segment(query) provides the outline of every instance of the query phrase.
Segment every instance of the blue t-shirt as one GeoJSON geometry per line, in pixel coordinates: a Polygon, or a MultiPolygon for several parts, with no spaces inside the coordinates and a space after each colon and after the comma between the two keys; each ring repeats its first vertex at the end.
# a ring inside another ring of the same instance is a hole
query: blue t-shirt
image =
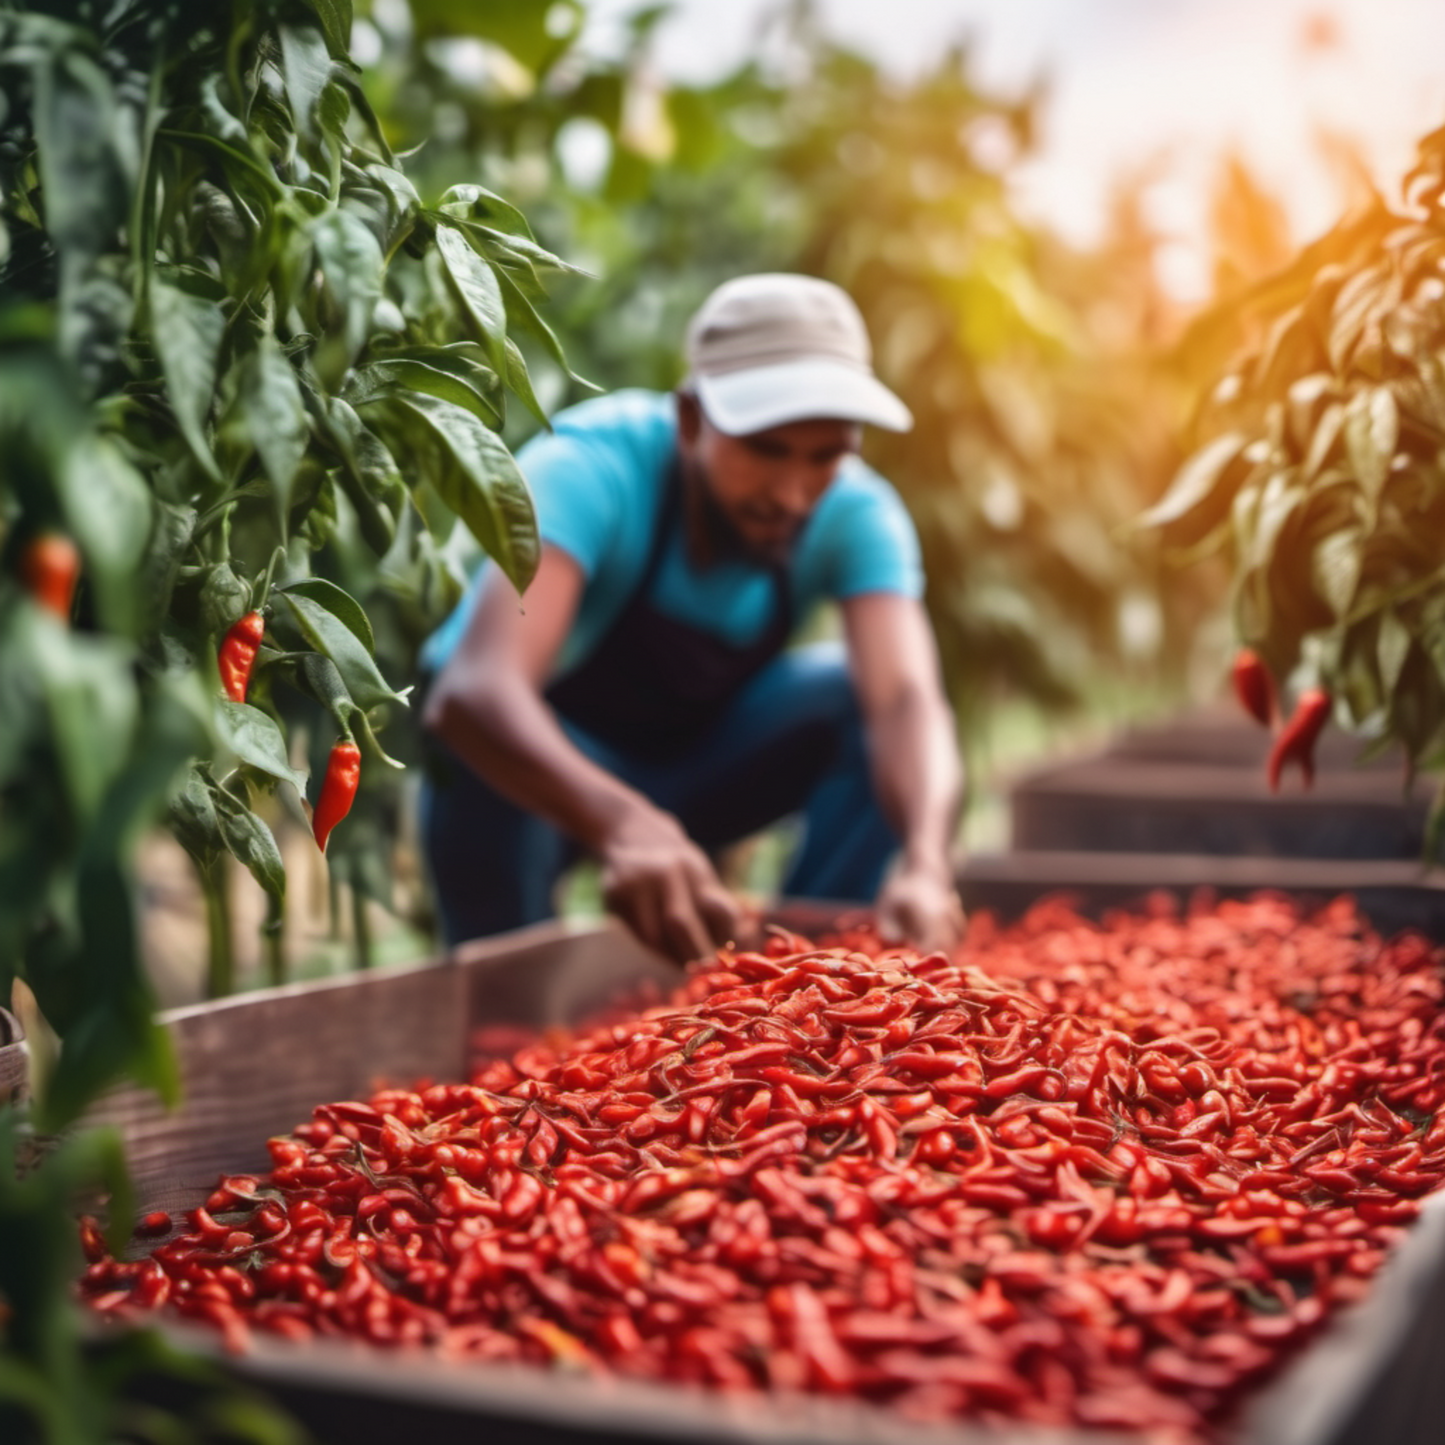
{"type": "MultiPolygon", "coordinates": [[[[521,448],[516,457],[532,491],[541,540],[570,554],[586,579],[577,614],[556,666],[559,677],[584,660],[605,634],[641,581],[678,439],[674,395],[633,389],[582,402],[555,415],[552,432],[539,434],[521,448]]],[[[849,456],[821,498],[794,545],[788,572],[795,618],[802,619],[819,603],[875,591],[921,597],[923,577],[916,532],[893,487],[856,457],[849,456]]],[[[723,561],[699,572],[689,563],[681,528],[676,528],[653,584],[652,601],[659,610],[739,646],[756,640],[768,625],[774,602],[773,583],[766,567],[739,560],[723,561]]],[[[423,647],[423,667],[433,672],[445,663],[466,629],[486,564],[464,598],[423,647]]]]}

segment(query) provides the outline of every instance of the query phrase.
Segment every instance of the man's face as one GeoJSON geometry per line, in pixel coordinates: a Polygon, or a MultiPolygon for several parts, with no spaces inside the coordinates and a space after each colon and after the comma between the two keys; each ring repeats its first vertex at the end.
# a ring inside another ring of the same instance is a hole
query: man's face
{"type": "Polygon", "coordinates": [[[787,559],[794,542],[847,455],[858,451],[862,428],[854,422],[826,418],[797,421],[743,436],[729,436],[711,425],[693,397],[680,398],[680,441],[685,465],[700,476],[709,501],[751,557],[764,562],[781,562],[787,559]]]}

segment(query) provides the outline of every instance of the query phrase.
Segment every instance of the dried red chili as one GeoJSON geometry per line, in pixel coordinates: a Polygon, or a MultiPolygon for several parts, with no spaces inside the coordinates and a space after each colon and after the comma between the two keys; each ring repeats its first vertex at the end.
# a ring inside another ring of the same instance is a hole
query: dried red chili
{"type": "Polygon", "coordinates": [[[697,966],[669,999],[483,1063],[472,1081],[325,1105],[290,1137],[272,1140],[270,1175],[224,1178],[187,1230],[136,1261],[95,1260],[83,1287],[93,1306],[126,1315],[165,1306],[218,1327],[236,1345],[250,1326],[297,1339],[346,1332],[381,1344],[426,1343],[446,1357],[545,1362],[741,1389],[792,1387],[856,1394],[924,1419],[992,1412],[1033,1422],[1150,1429],[1180,1441],[1208,1439],[1241,1395],[1340,1304],[1357,1298],[1427,1191],[1445,1180],[1445,998],[1438,953],[1418,937],[1378,940],[1345,899],[1304,920],[1279,897],[1087,922],[1052,902],[1005,930],[979,914],[955,959],[884,948],[865,926],[820,949],[792,935],[697,966]]]}
{"type": "Polygon", "coordinates": [[[218,665],[224,692],[229,699],[236,702],[245,702],[251,675],[265,630],[265,621],[261,612],[252,610],[246,613],[229,627],[218,651],[218,665]]]}
{"type": "Polygon", "coordinates": [[[324,852],[331,832],[349,813],[359,784],[361,757],[359,747],[348,738],[334,744],[330,753],[320,793],[313,811],[313,833],[318,847],[324,852]]]}

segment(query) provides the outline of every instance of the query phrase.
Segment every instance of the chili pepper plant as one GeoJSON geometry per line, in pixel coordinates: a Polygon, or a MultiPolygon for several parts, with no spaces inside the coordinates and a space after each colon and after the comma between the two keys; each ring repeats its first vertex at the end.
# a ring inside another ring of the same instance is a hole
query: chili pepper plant
{"type": "MultiPolygon", "coordinates": [[[[379,667],[368,613],[336,578],[336,555],[358,551],[439,617],[461,588],[439,550],[461,524],[522,589],[538,551],[529,495],[499,431],[516,405],[545,422],[517,336],[566,363],[538,307],[562,262],[537,245],[517,208],[476,184],[455,185],[424,203],[369,105],[350,57],[350,0],[136,0],[33,3],[0,2],[0,999],[21,978],[64,1043],[34,1120],[49,1131],[72,1122],[105,1084],[125,1074],[173,1099],[177,1080],[139,954],[132,855],[140,834],[162,819],[194,859],[209,898],[212,993],[234,986],[222,865],[237,858],[266,890],[275,938],[287,882],[271,821],[309,805],[303,753],[348,739],[363,779],[390,767],[378,732],[408,706],[402,677],[379,667]]],[[[54,1251],[28,1251],[9,1227],[24,1200],[63,1204],[68,1177],[38,1169],[29,1195],[0,1193],[0,1386],[32,1428],[70,1441],[97,1438],[103,1419],[67,1408],[64,1374],[42,1346],[59,1338],[31,1306],[68,1273],[54,1251]]],[[[545,17],[491,4],[506,38],[543,28],[545,17]]]]}
{"type": "MultiPolygon", "coordinates": [[[[1224,550],[1234,563],[1233,617],[1239,638],[1287,690],[1324,689],[1334,720],[1360,733],[1372,750],[1399,745],[1409,772],[1445,765],[1445,365],[1440,354],[1445,335],[1445,129],[1425,137],[1395,205],[1379,196],[1230,305],[1198,321],[1197,337],[1226,328],[1241,339],[1237,355],[1196,418],[1195,448],[1165,496],[1144,517],[1184,561],[1224,550]]],[[[1437,802],[1430,851],[1436,851],[1442,813],[1437,802]]],[[[1313,719],[1294,713],[1301,728],[1313,719]]]]}
{"type": "MultiPolygon", "coordinates": [[[[361,605],[329,575],[338,548],[363,547],[387,570],[431,569],[438,613],[459,587],[437,551],[460,519],[521,588],[538,552],[528,492],[500,435],[510,395],[544,421],[513,333],[525,330],[559,352],[538,310],[544,274],[564,265],[536,245],[516,208],[476,186],[456,186],[425,206],[375,120],[348,57],[350,6],[265,0],[212,9],[140,0],[107,10],[76,5],[71,22],[30,6],[0,9],[0,67],[6,99],[0,172],[5,248],[0,344],[0,671],[0,988],[24,975],[62,1036],[88,1029],[102,1073],[133,1066],[159,1084],[166,1066],[147,1026],[126,890],[126,844],[159,804],[224,909],[216,878],[227,854],[242,861],[270,896],[275,927],[286,883],[268,817],[308,796],[297,737],[309,733],[322,757],[338,737],[357,739],[365,774],[389,766],[377,732],[407,704],[407,688],[376,665],[373,629],[361,605]],[[33,580],[41,553],[62,546],[79,558],[72,602],[55,606],[56,585],[33,580]]],[[[93,1083],[74,1052],[55,1077],[55,1108],[67,1115],[93,1083]]],[[[216,918],[211,991],[232,987],[224,918],[216,918]]]]}

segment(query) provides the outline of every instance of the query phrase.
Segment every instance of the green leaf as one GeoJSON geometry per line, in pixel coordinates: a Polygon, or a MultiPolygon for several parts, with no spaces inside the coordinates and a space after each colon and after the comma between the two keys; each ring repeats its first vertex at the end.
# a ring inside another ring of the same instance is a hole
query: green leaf
{"type": "Polygon", "coordinates": [[[306,6],[315,14],[321,25],[329,51],[336,60],[345,61],[349,57],[353,19],[353,8],[351,0],[303,0],[306,6]]]}
{"type": "Polygon", "coordinates": [[[135,583],[135,589],[144,612],[142,632],[156,633],[168,613],[181,566],[193,538],[198,515],[192,508],[176,506],[167,502],[159,502],[156,507],[155,522],[135,583]]]}
{"type": "Polygon", "coordinates": [[[340,331],[331,331],[318,349],[317,368],[323,375],[339,376],[354,360],[370,334],[373,314],[382,294],[383,256],[375,234],[357,217],[345,209],[328,210],[312,224],[311,234],[328,296],[340,317],[340,331]]]}
{"type": "Polygon", "coordinates": [[[1328,397],[1333,387],[1333,379],[1328,373],[1314,372],[1297,379],[1288,388],[1286,403],[1289,437],[1297,453],[1304,455],[1312,442],[1314,429],[1319,415],[1321,401],[1328,397]]]}
{"type": "Polygon", "coordinates": [[[407,493],[405,484],[395,460],[381,439],[364,424],[352,406],[342,398],[332,397],[328,406],[331,438],[342,456],[343,464],[338,478],[355,511],[364,540],[380,557],[390,549],[396,535],[396,518],[405,505],[407,493]]]}
{"type": "Polygon", "coordinates": [[[1386,609],[1380,614],[1377,647],[1377,659],[1380,678],[1386,698],[1393,694],[1400,677],[1412,643],[1411,633],[1393,609],[1386,609]]]}
{"type": "MultiPolygon", "coordinates": [[[[410,357],[387,357],[358,367],[348,379],[345,397],[353,406],[363,406],[393,391],[413,390],[427,393],[465,408],[491,427],[501,426],[502,417],[497,407],[481,393],[464,372],[465,363],[454,360],[444,367],[410,357]]],[[[473,371],[491,379],[495,386],[495,374],[476,366],[473,371]]]]}
{"type": "Polygon", "coordinates": [[[506,233],[475,222],[465,222],[465,230],[477,249],[486,259],[504,264],[514,262],[526,268],[534,267],[566,274],[595,278],[593,273],[566,261],[527,238],[506,233]]]}
{"type": "Polygon", "coordinates": [[[405,701],[405,694],[397,692],[386,683],[366,646],[348,624],[324,605],[303,594],[285,591],[278,594],[290,610],[300,631],[313,648],[334,663],[352,700],[365,710],[382,703],[405,701]]]}
{"type": "Polygon", "coordinates": [[[199,604],[202,623],[207,632],[217,637],[222,636],[236,620],[252,607],[252,587],[238,575],[229,563],[218,563],[204,569],[200,575],[199,604]]]}
{"type": "Polygon", "coordinates": [[[213,783],[204,764],[195,764],[188,770],[182,783],[170,798],[168,820],[172,834],[194,860],[205,869],[216,858],[224,846],[213,798],[213,783]]]}
{"type": "Polygon", "coordinates": [[[150,303],[153,338],[165,375],[169,400],[182,433],[198,461],[213,480],[221,479],[205,432],[216,384],[218,354],[225,327],[225,316],[218,304],[170,282],[158,271],[151,276],[150,303]]]}
{"type": "Polygon", "coordinates": [[[145,599],[138,589],[136,575],[145,557],[155,516],[152,493],[112,440],[85,432],[65,451],[56,478],[68,523],[85,556],[87,575],[94,590],[100,619],[114,632],[135,636],[140,632],[145,599]]]}
{"type": "Polygon", "coordinates": [[[301,680],[314,698],[333,715],[342,731],[350,729],[352,716],[358,712],[335,664],[328,658],[316,653],[308,653],[301,659],[300,672],[301,680]]]}
{"type": "Polygon", "coordinates": [[[59,46],[35,67],[35,129],[45,227],[58,251],[71,262],[109,250],[128,213],[138,158],[138,136],[117,103],[112,82],[98,63],[76,44],[59,46]]]}
{"type": "Polygon", "coordinates": [[[285,897],[285,871],[284,864],[273,834],[265,822],[224,788],[217,787],[214,795],[216,812],[220,833],[228,851],[242,863],[271,898],[279,902],[285,897]]]}
{"type": "Polygon", "coordinates": [[[291,783],[303,797],[307,776],[292,768],[288,758],[285,739],[277,722],[269,715],[257,707],[228,700],[218,700],[217,738],[243,763],[279,780],[291,783]]]}
{"type": "Polygon", "coordinates": [[[1303,458],[1301,474],[1303,479],[1308,480],[1314,477],[1328,461],[1343,430],[1346,415],[1344,406],[1336,402],[1330,402],[1322,411],[1316,423],[1303,458]]]}
{"type": "Polygon", "coordinates": [[[1311,556],[1311,572],[1314,589],[1330,608],[1337,619],[1343,619],[1348,613],[1354,600],[1361,569],[1361,534],[1359,528],[1347,528],[1327,536],[1317,544],[1311,556]]]}
{"type": "Polygon", "coordinates": [[[516,325],[538,339],[557,364],[574,383],[595,391],[601,391],[600,387],[571,370],[560,342],[555,333],[506,272],[499,269],[496,274],[504,297],[508,323],[516,325]]]}
{"type": "Polygon", "coordinates": [[[333,73],[333,66],[326,37],[318,28],[283,24],[277,27],[282,59],[282,70],[288,99],[297,128],[303,137],[314,138],[316,134],[316,112],[333,73]]]}
{"type": "Polygon", "coordinates": [[[494,369],[500,373],[504,370],[507,311],[496,269],[478,255],[461,231],[449,225],[438,224],[436,228],[437,247],[447,271],[468,312],[477,325],[481,339],[494,369]]]}
{"type": "Polygon", "coordinates": [[[413,393],[386,401],[386,413],[406,428],[408,421],[422,423],[439,463],[427,478],[521,592],[530,581],[540,557],[533,504],[523,476],[502,440],[464,409],[425,394],[413,393]]]}
{"type": "Polygon", "coordinates": [[[1168,526],[1215,499],[1215,495],[1249,439],[1243,433],[1231,432],[1214,439],[1189,457],[1176,475],[1166,495],[1140,516],[1136,525],[1155,528],[1168,526]]]}
{"type": "Polygon", "coordinates": [[[410,179],[402,171],[391,165],[372,162],[365,167],[365,172],[388,197],[393,208],[397,223],[402,227],[421,210],[420,198],[410,179]]]}
{"type": "Polygon", "coordinates": [[[326,609],[348,626],[370,654],[375,652],[375,640],[369,619],[360,604],[339,586],[323,578],[309,578],[288,585],[282,590],[289,594],[307,597],[326,609]]]}
{"type": "Polygon", "coordinates": [[[283,520],[289,513],[293,479],[310,442],[310,431],[300,386],[294,370],[272,335],[262,334],[255,350],[245,356],[240,365],[238,380],[238,408],[248,436],[272,485],[278,511],[283,520]]]}
{"type": "Polygon", "coordinates": [[[1393,394],[1388,386],[1376,386],[1356,394],[1349,403],[1344,424],[1346,448],[1353,468],[1367,494],[1377,498],[1388,474],[1399,438],[1399,415],[1393,394]]]}
{"type": "Polygon", "coordinates": [[[533,240],[534,235],[523,213],[516,207],[501,197],[476,184],[458,184],[448,189],[442,197],[440,208],[444,213],[459,219],[473,219],[484,223],[499,231],[533,240]]]}
{"type": "Polygon", "coordinates": [[[199,151],[210,160],[220,163],[229,182],[237,188],[242,180],[249,180],[269,202],[278,203],[286,197],[286,188],[276,175],[255,157],[237,146],[198,130],[175,130],[163,128],[157,131],[157,137],[184,148],[199,151]]]}
{"type": "Polygon", "coordinates": [[[551,422],[535,394],[526,362],[520,350],[509,337],[506,343],[506,385],[523,403],[531,414],[545,427],[551,430],[551,422]]]}
{"type": "Polygon", "coordinates": [[[137,723],[139,702],[133,672],[133,653],[114,639],[72,633],[50,615],[33,612],[21,643],[40,681],[50,721],[51,732],[69,797],[77,818],[86,824],[95,818],[105,793],[126,765],[137,723]]]}

